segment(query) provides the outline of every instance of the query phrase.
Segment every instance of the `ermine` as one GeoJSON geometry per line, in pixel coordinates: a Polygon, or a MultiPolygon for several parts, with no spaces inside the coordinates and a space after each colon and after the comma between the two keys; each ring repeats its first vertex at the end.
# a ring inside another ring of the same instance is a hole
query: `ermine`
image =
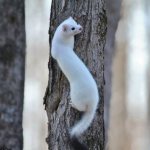
{"type": "Polygon", "coordinates": [[[64,21],[57,27],[56,31],[52,40],[52,45],[51,54],[54,59],[56,59],[57,62],[62,71],[65,75],[69,81],[70,85],[70,89],[71,103],[72,107],[80,111],[84,112],[84,114],[80,121],[73,127],[72,128],[70,132],[70,136],[72,141],[72,143],[75,149],[78,150],[83,149],[81,150],[87,149],[85,146],[78,141],[78,137],[89,127],[94,117],[97,107],[99,99],[98,89],[96,83],[91,74],[87,68],[77,55],[75,53],[73,50],[74,48],[74,36],[77,34],[81,33],[82,29],[83,29],[81,25],[77,24],[77,22],[71,17],[70,17],[64,21]]]}

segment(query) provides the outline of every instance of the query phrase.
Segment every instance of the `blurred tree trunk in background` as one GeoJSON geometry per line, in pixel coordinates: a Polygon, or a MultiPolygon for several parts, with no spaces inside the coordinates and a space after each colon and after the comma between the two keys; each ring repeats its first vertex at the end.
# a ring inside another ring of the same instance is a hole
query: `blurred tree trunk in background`
{"type": "MultiPolygon", "coordinates": [[[[146,22],[147,36],[147,48],[149,48],[150,46],[150,42],[149,44],[150,38],[150,29],[149,31],[150,27],[150,19],[149,21],[150,15],[150,11],[149,7],[150,5],[150,1],[149,0],[145,0],[144,3],[145,12],[146,18],[146,22]]],[[[148,111],[149,125],[149,130],[150,128],[150,66],[148,69],[147,78],[147,82],[148,80],[147,84],[148,90],[147,88],[148,96],[148,111]]],[[[150,64],[150,51],[149,49],[149,53],[148,57],[149,55],[149,60],[148,64],[150,64]]]]}
{"type": "Polygon", "coordinates": [[[116,42],[117,47],[113,64],[113,80],[112,94],[110,114],[109,143],[109,150],[149,150],[149,143],[148,135],[149,137],[149,132],[147,124],[148,117],[147,116],[148,105],[147,80],[147,75],[149,66],[148,63],[148,58],[149,50],[147,46],[147,38],[146,36],[147,32],[146,23],[148,19],[145,19],[144,8],[144,0],[124,0],[122,10],[122,17],[118,28],[116,42]]]}
{"type": "Polygon", "coordinates": [[[150,146],[150,66],[149,68],[150,60],[150,49],[149,51],[150,45],[150,18],[149,20],[150,16],[150,11],[149,7],[150,5],[150,1],[148,0],[144,0],[144,8],[145,12],[146,26],[146,32],[147,40],[147,44],[148,54],[149,52],[148,57],[148,64],[147,77],[146,75],[147,81],[146,79],[147,85],[148,103],[147,107],[148,111],[147,118],[147,128],[148,126],[147,132],[148,130],[147,134],[148,140],[147,144],[149,148],[150,146]]]}
{"type": "Polygon", "coordinates": [[[113,70],[112,87],[112,95],[110,103],[110,123],[108,133],[108,137],[107,150],[129,150],[129,146],[128,148],[129,143],[129,139],[125,137],[127,137],[126,128],[126,105],[126,89],[125,80],[126,76],[125,72],[126,64],[126,54],[125,52],[126,44],[124,39],[122,42],[121,40],[121,44],[117,44],[117,47],[115,53],[112,70],[113,70]]]}
{"type": "MultiPolygon", "coordinates": [[[[75,41],[75,49],[77,53],[80,57],[85,63],[94,76],[96,80],[98,87],[100,95],[100,101],[97,112],[95,116],[94,120],[89,130],[88,129],[82,137],[81,135],[81,140],[88,145],[90,150],[104,150],[104,122],[103,118],[104,108],[104,74],[103,76],[104,68],[104,50],[106,35],[106,28],[107,22],[105,10],[105,4],[104,0],[95,0],[91,1],[87,0],[83,1],[71,1],[67,0],[63,1],[57,0],[53,0],[51,10],[51,20],[49,32],[50,34],[50,46],[54,31],[58,25],[65,19],[70,16],[72,16],[82,25],[84,29],[81,34],[76,36],[75,41]]],[[[79,119],[79,112],[69,107],[69,103],[70,99],[69,94],[69,85],[67,80],[60,70],[56,62],[50,56],[49,65],[49,80],[47,90],[45,96],[45,104],[48,117],[49,132],[48,135],[47,142],[49,146],[49,150],[68,150],[72,149],[70,146],[68,139],[68,131],[79,119]]]]}
{"type": "MultiPolygon", "coordinates": [[[[112,94],[110,104],[110,117],[109,124],[108,137],[107,150],[127,150],[129,149],[128,144],[129,146],[129,140],[125,137],[127,137],[125,122],[126,124],[126,86],[125,82],[126,76],[126,47],[127,43],[126,36],[126,30],[125,26],[126,20],[124,13],[123,14],[122,12],[121,17],[116,34],[116,47],[113,59],[112,68],[113,75],[112,76],[112,94]]],[[[121,7],[121,11],[124,12],[124,9],[122,8],[121,7]]]]}
{"type": "Polygon", "coordinates": [[[118,25],[118,24],[120,17],[120,12],[121,4],[122,0],[111,0],[111,2],[110,4],[110,0],[106,0],[106,6],[107,22],[108,26],[107,24],[106,46],[105,44],[104,54],[105,59],[104,63],[105,68],[104,71],[105,81],[104,94],[104,111],[105,129],[105,142],[107,142],[108,136],[107,134],[109,125],[109,118],[110,100],[111,96],[112,82],[112,61],[115,51],[115,35],[118,25]]]}
{"type": "Polygon", "coordinates": [[[24,80],[25,58],[25,26],[24,5],[24,1],[18,0],[14,1],[0,0],[0,15],[1,13],[0,22],[0,149],[4,148],[4,146],[12,150],[23,150],[23,142],[22,121],[23,102],[24,84],[24,80]]]}

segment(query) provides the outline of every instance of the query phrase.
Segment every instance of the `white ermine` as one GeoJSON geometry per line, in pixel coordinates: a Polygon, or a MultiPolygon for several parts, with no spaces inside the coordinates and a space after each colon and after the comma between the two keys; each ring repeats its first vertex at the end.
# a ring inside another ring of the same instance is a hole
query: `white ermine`
{"type": "MultiPolygon", "coordinates": [[[[77,23],[72,17],[70,17],[64,21],[57,27],[56,31],[52,40],[52,47],[51,51],[52,57],[56,60],[59,65],[59,66],[69,81],[71,90],[70,96],[71,94],[71,103],[72,107],[73,107],[79,111],[83,111],[84,113],[83,117],[82,118],[71,130],[70,134],[71,138],[76,138],[82,134],[90,125],[94,117],[99,99],[99,96],[97,87],[96,83],[91,74],[87,68],[77,55],[75,53],[73,50],[74,46],[74,36],[82,31],[82,26],[78,24],[77,23]]],[[[81,148],[77,147],[78,149],[79,150],[81,148]]]]}

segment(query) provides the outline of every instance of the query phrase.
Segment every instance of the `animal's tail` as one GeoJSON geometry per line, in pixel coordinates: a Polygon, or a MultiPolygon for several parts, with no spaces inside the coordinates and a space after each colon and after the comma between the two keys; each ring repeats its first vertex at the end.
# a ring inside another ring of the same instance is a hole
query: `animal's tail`
{"type": "Polygon", "coordinates": [[[75,150],[88,150],[88,149],[84,144],[80,143],[78,139],[77,139],[79,135],[81,135],[90,125],[94,117],[95,111],[96,110],[93,110],[89,111],[85,112],[85,113],[82,118],[72,129],[70,133],[71,137],[71,143],[75,150]]]}
{"type": "Polygon", "coordinates": [[[95,114],[95,110],[90,110],[92,111],[86,111],[81,120],[72,128],[70,133],[71,137],[76,136],[77,137],[83,133],[90,125],[93,119],[95,114]]]}
{"type": "Polygon", "coordinates": [[[87,146],[82,143],[80,143],[76,136],[72,136],[74,137],[71,137],[71,143],[72,147],[76,150],[88,150],[87,146]]]}

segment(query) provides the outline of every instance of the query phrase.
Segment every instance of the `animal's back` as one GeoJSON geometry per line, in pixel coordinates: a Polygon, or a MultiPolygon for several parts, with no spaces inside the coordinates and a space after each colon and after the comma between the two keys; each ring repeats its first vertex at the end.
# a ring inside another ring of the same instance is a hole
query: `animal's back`
{"type": "Polygon", "coordinates": [[[66,49],[65,52],[62,52],[59,57],[58,62],[60,67],[68,79],[72,84],[76,82],[81,82],[79,83],[84,82],[81,84],[86,84],[88,83],[84,81],[88,81],[90,84],[94,84],[96,86],[95,82],[91,74],[87,68],[77,55],[75,54],[73,50],[66,49]]]}

